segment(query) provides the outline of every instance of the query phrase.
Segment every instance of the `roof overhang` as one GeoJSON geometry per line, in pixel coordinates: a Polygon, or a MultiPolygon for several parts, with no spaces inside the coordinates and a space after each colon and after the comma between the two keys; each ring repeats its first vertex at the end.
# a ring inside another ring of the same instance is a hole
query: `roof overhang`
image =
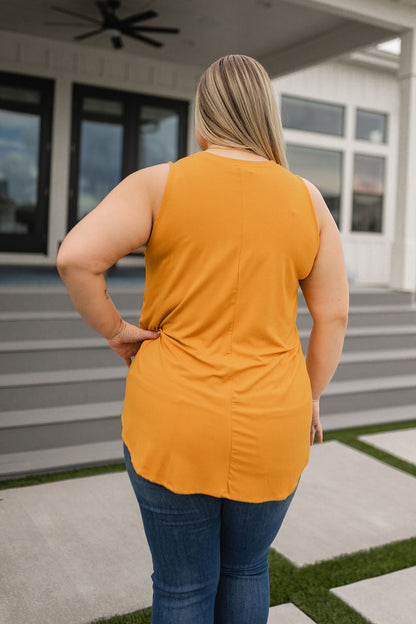
{"type": "MultiPolygon", "coordinates": [[[[104,50],[115,55],[126,54],[173,62],[203,69],[220,56],[231,53],[243,53],[254,57],[264,64],[272,79],[367,47],[398,36],[405,30],[416,26],[416,0],[294,0],[212,0],[205,2],[190,0],[154,0],[143,5],[135,0],[122,0],[118,14],[121,18],[152,7],[159,15],[145,23],[150,26],[172,26],[181,29],[179,34],[153,35],[165,45],[159,49],[123,36],[124,49],[113,50],[108,36],[100,34],[80,42],[72,42],[75,36],[94,28],[91,24],[58,13],[51,9],[52,0],[14,0],[2,6],[2,30],[56,40],[85,49],[104,50]],[[51,26],[47,22],[61,22],[61,26],[51,26]]],[[[98,19],[99,15],[94,0],[53,0],[55,5],[98,19]]]]}

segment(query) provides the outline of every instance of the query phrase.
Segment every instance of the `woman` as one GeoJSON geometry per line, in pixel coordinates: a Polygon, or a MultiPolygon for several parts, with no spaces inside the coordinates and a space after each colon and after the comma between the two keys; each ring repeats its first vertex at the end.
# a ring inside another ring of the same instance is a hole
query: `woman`
{"type": "Polygon", "coordinates": [[[66,236],[57,258],[58,269],[80,314],[129,365],[122,419],[122,433],[127,471],[136,495],[154,563],[152,624],[266,624],[269,606],[268,553],[294,495],[315,438],[322,443],[322,430],[319,418],[319,397],[334,373],[341,353],[347,323],[348,289],[340,237],[327,206],[315,185],[288,171],[279,116],[269,76],[260,63],[245,55],[226,55],[215,62],[202,74],[195,99],[196,138],[202,150],[179,160],[142,169],[128,176],[66,236]],[[146,283],[139,327],[124,322],[108,295],[102,273],[123,256],[146,244],[146,283]],[[295,325],[299,284],[314,322],[305,363],[295,325]]]}

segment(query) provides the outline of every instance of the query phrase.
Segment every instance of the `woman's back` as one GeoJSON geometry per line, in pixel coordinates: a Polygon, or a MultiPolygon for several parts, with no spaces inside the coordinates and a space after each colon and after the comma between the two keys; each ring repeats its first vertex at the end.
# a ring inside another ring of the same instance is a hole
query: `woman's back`
{"type": "Polygon", "coordinates": [[[135,469],[143,476],[181,493],[199,492],[252,502],[284,498],[292,492],[309,457],[309,435],[311,416],[311,389],[296,327],[298,285],[311,271],[319,246],[319,231],[309,192],[303,180],[272,160],[243,160],[201,151],[171,163],[162,202],[146,249],[146,283],[139,327],[161,330],[160,340],[142,342],[128,374],[123,414],[123,439],[130,450],[135,469]]]}

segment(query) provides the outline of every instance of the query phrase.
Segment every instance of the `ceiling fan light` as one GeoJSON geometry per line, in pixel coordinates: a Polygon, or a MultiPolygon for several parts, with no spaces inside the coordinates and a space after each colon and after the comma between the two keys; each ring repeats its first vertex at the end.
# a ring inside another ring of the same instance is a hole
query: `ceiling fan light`
{"type": "Polygon", "coordinates": [[[112,28],[108,28],[103,31],[105,35],[109,37],[110,38],[116,37],[120,37],[121,36],[121,32],[119,30],[112,28]]]}

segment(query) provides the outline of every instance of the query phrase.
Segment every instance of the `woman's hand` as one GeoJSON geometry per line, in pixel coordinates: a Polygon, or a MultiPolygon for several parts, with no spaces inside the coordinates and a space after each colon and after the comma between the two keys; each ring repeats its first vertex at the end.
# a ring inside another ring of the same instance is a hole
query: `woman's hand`
{"type": "Polygon", "coordinates": [[[160,331],[158,332],[150,330],[146,330],[121,320],[121,325],[119,330],[112,338],[108,339],[108,342],[113,351],[124,360],[129,368],[131,364],[131,358],[135,356],[140,347],[142,342],[145,340],[158,338],[160,335],[160,331]]]}
{"type": "Polygon", "coordinates": [[[320,422],[319,413],[319,400],[312,400],[312,418],[310,434],[310,446],[312,446],[315,438],[315,434],[317,434],[317,439],[319,443],[323,443],[323,434],[322,427],[320,422]]]}

